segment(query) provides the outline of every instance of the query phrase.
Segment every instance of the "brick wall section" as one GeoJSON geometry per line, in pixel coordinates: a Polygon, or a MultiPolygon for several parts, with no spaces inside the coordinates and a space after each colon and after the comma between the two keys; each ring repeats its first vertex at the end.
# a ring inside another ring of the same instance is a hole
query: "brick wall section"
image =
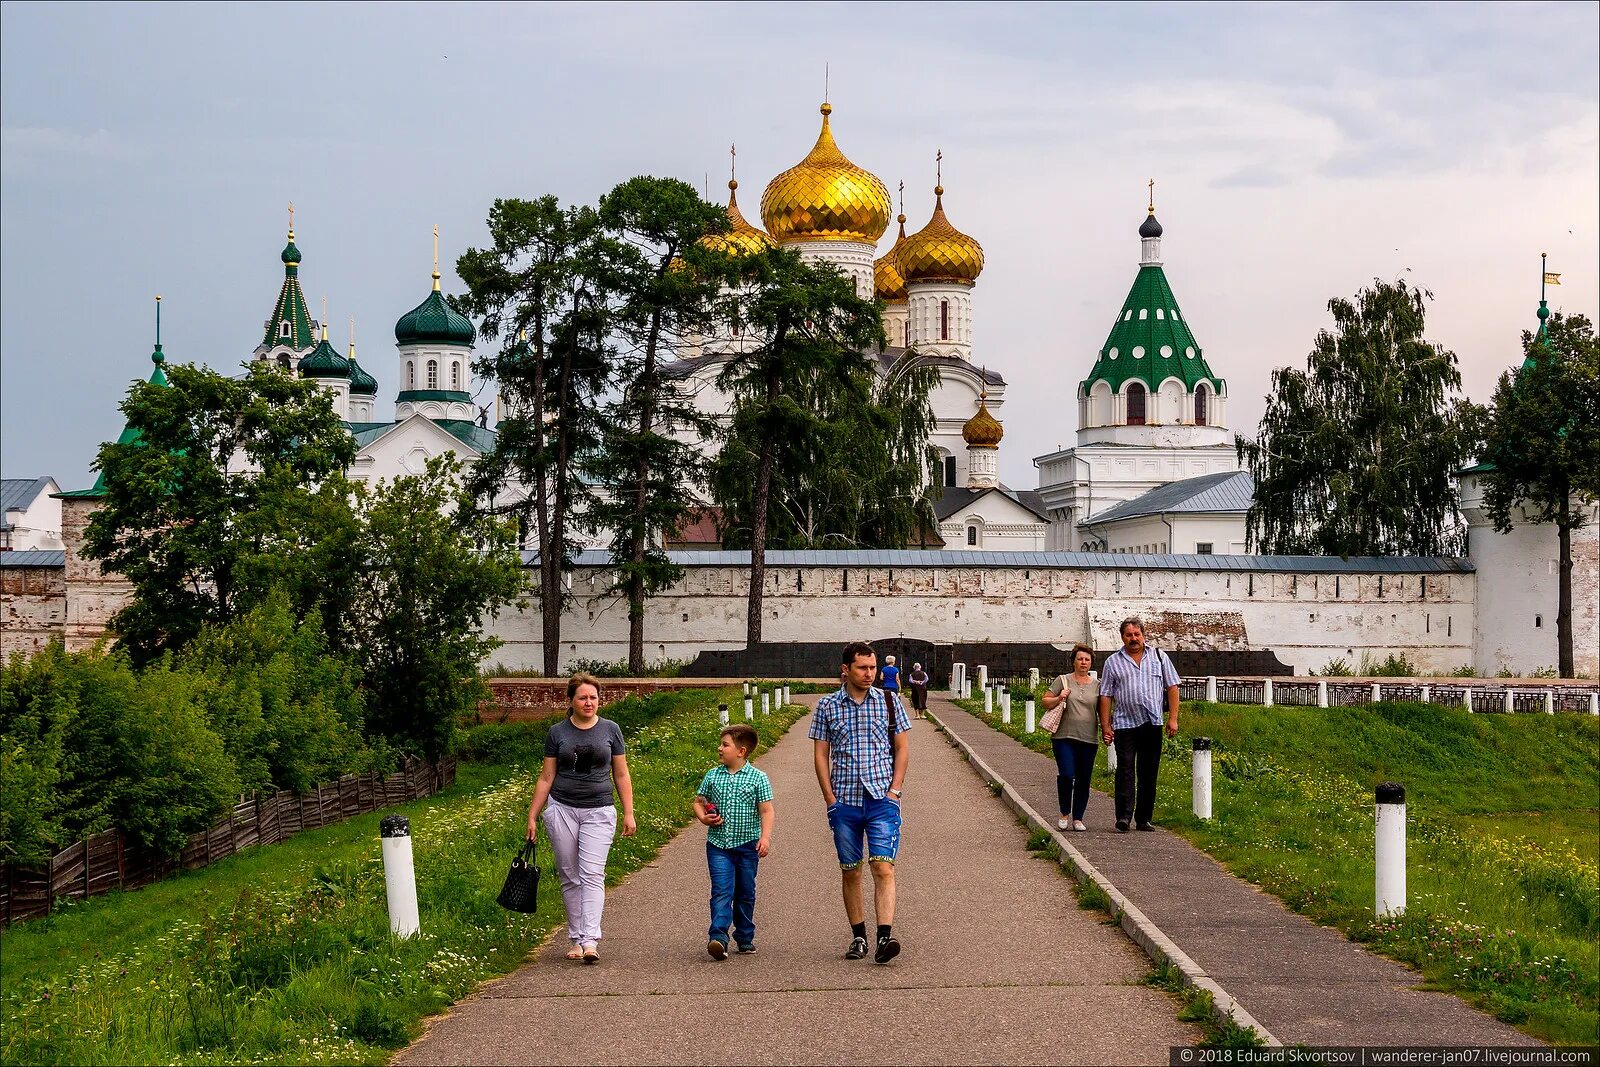
{"type": "Polygon", "coordinates": [[[67,498],[62,501],[62,536],[65,552],[65,640],[68,651],[78,651],[91,648],[105,636],[111,618],[133,598],[132,585],[121,574],[104,572],[98,562],[80,556],[89,519],[101,504],[94,498],[67,498]]]}
{"type": "Polygon", "coordinates": [[[6,659],[18,652],[28,655],[38,652],[53,638],[61,635],[65,621],[66,589],[63,567],[7,567],[0,569],[0,659],[6,659]]]}

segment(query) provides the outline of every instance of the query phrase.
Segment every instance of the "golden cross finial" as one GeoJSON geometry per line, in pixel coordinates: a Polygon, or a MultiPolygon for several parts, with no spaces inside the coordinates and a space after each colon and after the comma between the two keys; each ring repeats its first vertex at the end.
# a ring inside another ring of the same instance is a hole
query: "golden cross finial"
{"type": "Polygon", "coordinates": [[[322,298],[321,339],[325,341],[328,339],[327,308],[328,299],[325,294],[322,298]]]}
{"type": "Polygon", "coordinates": [[[1152,177],[1148,182],[1149,190],[1149,203],[1148,210],[1150,215],[1154,215],[1153,193],[1154,181],[1152,177]]]}
{"type": "Polygon", "coordinates": [[[432,274],[433,282],[433,287],[435,291],[440,291],[440,280],[441,276],[438,267],[438,242],[439,230],[437,225],[434,225],[432,230],[433,240],[433,270],[432,274]]]}
{"type": "Polygon", "coordinates": [[[736,181],[736,144],[730,144],[730,182],[736,181]]]}
{"type": "Polygon", "coordinates": [[[936,184],[942,185],[942,149],[936,150],[936,184]]]}
{"type": "Polygon", "coordinates": [[[355,327],[355,319],[352,314],[348,319],[349,349],[350,354],[353,358],[355,351],[355,338],[356,334],[355,327]]]}
{"type": "Polygon", "coordinates": [[[831,103],[830,96],[830,64],[825,62],[825,79],[824,104],[831,103]]]}
{"type": "Polygon", "coordinates": [[[288,204],[289,224],[289,231],[292,236],[294,229],[294,206],[291,200],[288,204]]]}
{"type": "Polygon", "coordinates": [[[905,183],[902,178],[898,184],[899,206],[899,214],[904,215],[904,187],[905,183]]]}

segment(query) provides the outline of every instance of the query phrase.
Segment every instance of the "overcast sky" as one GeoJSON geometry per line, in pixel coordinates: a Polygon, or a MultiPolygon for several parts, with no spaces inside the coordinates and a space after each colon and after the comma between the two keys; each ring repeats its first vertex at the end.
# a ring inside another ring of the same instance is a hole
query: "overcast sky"
{"type": "Polygon", "coordinates": [[[378,377],[384,417],[399,382],[392,323],[429,291],[431,226],[440,225],[445,289],[460,291],[451,266],[462,249],[485,242],[484,218],[494,198],[553,195],[586,203],[636,173],[679,177],[723,195],[729,142],[737,142],[745,210],[753,219],[766,180],[802,157],[815,139],[826,61],[840,147],[891,187],[904,178],[912,228],[929,216],[935,150],[943,148],[947,214],[985,247],[987,265],[974,294],[974,356],[1009,380],[1000,474],[1014,488],[1036,486],[1031,458],[1075,441],[1074,387],[1091,366],[1136,271],[1146,180],[1154,176],[1168,278],[1213,370],[1229,380],[1231,428],[1252,433],[1274,366],[1302,364],[1331,297],[1398,275],[1434,291],[1429,336],[1459,354],[1468,395],[1486,400],[1500,371],[1520,359],[1519,331],[1534,324],[1540,251],[1563,276],[1552,306],[1596,317],[1600,10],[1594,3],[1498,6],[778,5],[544,7],[473,5],[4,5],[0,11],[0,412],[5,476],[54,475],[66,489],[85,486],[97,444],[119,433],[126,383],[149,372],[153,295],[161,292],[167,355],[233,371],[258,343],[280,283],[286,202],[294,200],[304,286],[316,317],[324,294],[340,346],[353,314],[362,364],[378,377]]]}

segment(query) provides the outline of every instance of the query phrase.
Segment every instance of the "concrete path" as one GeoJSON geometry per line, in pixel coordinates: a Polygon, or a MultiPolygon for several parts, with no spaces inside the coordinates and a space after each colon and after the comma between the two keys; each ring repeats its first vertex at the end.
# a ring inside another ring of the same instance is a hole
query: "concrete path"
{"type": "MultiPolygon", "coordinates": [[[[1097,790],[1091,798],[1085,820],[1091,832],[1068,835],[1073,845],[1173,941],[1284,1045],[1536,1045],[1540,1042],[1444,993],[1420,990],[1421,975],[1347,940],[1339,931],[1314,924],[1272,896],[1233,875],[1205,853],[1169,831],[1115,833],[1113,800],[1097,790]]],[[[941,697],[930,695],[930,710],[1038,812],[1052,821],[1058,815],[1054,759],[1029,749],[941,697]]]]}
{"type": "Polygon", "coordinates": [[[773,778],[778,816],[772,855],[762,863],[757,914],[759,952],[717,963],[704,953],[708,890],[702,827],[692,826],[608,896],[602,964],[589,967],[566,962],[564,937],[543,949],[525,967],[457,1006],[397,1059],[402,1064],[683,1063],[1167,1063],[1169,1046],[1194,1044],[1201,1032],[1176,1020],[1176,1001],[1135,982],[1150,972],[1150,962],[1121,932],[1077,908],[1070,878],[1026,850],[1027,832],[926,720],[914,724],[895,930],[905,950],[891,966],[841,959],[848,940],[835,861],[803,720],[756,762],[773,778]]]}

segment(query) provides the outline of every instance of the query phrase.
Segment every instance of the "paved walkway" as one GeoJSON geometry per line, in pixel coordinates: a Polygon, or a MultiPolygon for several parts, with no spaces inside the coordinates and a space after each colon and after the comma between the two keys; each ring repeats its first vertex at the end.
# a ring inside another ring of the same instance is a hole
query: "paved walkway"
{"type": "MultiPolygon", "coordinates": [[[[1336,930],[1318,926],[1258,888],[1234,876],[1200,850],[1171,832],[1116,834],[1112,798],[1098,791],[1092,795],[1085,821],[1091,832],[1067,835],[1074,846],[1236,1001],[1285,1045],[1539,1045],[1538,1041],[1476,1010],[1452,995],[1416,989],[1422,975],[1350,942],[1336,930]]],[[[1027,748],[941,697],[930,696],[930,710],[1039,813],[1052,821],[1057,817],[1054,760],[1027,748]]]]}
{"type": "Polygon", "coordinates": [[[841,959],[848,940],[831,841],[814,775],[805,718],[757,762],[773,779],[778,813],[773,853],[762,865],[757,912],[759,953],[718,963],[704,953],[708,889],[702,828],[692,827],[668,844],[657,860],[608,894],[602,964],[588,967],[566,963],[564,937],[541,950],[528,965],[454,1008],[398,1059],[402,1064],[542,1063],[1167,1063],[1169,1046],[1193,1044],[1202,1034],[1177,1019],[1174,999],[1136,982],[1151,971],[1148,959],[1118,930],[1077,908],[1070,878],[1026,850],[1027,832],[927,721],[914,724],[896,928],[905,951],[890,967],[841,959]]]}

